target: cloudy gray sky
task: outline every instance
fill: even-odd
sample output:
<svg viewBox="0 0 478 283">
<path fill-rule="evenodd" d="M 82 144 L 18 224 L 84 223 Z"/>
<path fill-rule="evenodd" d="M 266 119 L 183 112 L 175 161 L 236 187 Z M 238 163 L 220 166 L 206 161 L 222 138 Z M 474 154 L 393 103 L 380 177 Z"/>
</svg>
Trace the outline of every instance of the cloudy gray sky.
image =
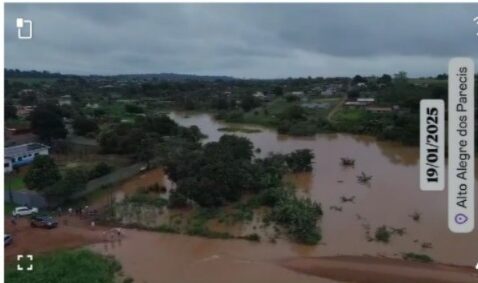
<svg viewBox="0 0 478 283">
<path fill-rule="evenodd" d="M 229 75 L 244 78 L 268 78 L 306 76 L 342 76 L 393 73 L 404 69 L 411 76 L 425 76 L 446 72 L 449 58 L 455 56 L 469 56 L 478 59 L 478 24 L 473 24 L 473 18 L 478 16 L 478 4 L 117 4 L 16 4 L 5 5 L 5 66 L 11 68 L 45 70 L 76 74 L 109 74 L 170 72 L 205 75 Z M 18 17 L 32 19 L 34 26 L 33 40 L 18 40 L 15 22 Z"/>
</svg>

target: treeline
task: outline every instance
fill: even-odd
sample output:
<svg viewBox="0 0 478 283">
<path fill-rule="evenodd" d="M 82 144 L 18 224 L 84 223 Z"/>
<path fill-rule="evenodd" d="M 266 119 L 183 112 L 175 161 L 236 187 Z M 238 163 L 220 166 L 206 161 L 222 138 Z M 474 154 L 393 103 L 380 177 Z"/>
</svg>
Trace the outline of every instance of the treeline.
<svg viewBox="0 0 478 283">
<path fill-rule="evenodd" d="M 60 73 L 52 73 L 48 71 L 39 71 L 33 70 L 25 71 L 17 69 L 4 69 L 6 79 L 13 78 L 58 78 L 73 77 L 73 75 L 64 75 Z"/>
</svg>

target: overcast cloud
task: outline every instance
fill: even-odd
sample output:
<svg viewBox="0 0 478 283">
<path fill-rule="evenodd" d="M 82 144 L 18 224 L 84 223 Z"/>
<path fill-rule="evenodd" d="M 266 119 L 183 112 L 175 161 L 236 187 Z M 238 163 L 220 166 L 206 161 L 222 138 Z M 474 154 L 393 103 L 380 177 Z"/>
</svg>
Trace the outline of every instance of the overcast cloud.
<svg viewBox="0 0 478 283">
<path fill-rule="evenodd" d="M 478 59 L 478 25 L 471 20 L 478 15 L 478 4 L 271 4 L 44 4 L 16 4 L 5 5 L 5 66 L 9 68 L 44 70 L 74 74 L 98 74 L 155 73 L 168 72 L 207 75 L 228 75 L 243 78 L 268 78 L 309 76 L 344 76 L 392 73 L 405 69 L 411 76 L 426 76 L 446 72 L 449 58 L 455 56 L 469 56 Z M 33 40 L 18 40 L 15 22 L 18 17 L 30 19 L 34 22 Z"/>
</svg>

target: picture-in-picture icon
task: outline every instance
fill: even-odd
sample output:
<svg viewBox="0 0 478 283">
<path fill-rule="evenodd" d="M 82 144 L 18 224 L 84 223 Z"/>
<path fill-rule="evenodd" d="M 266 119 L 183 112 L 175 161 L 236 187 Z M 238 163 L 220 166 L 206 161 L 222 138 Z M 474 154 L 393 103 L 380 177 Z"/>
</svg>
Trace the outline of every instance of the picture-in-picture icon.
<svg viewBox="0 0 478 283">
<path fill-rule="evenodd" d="M 32 37 L 32 27 L 33 25 L 31 20 L 29 20 L 21 18 L 17 18 L 16 21 L 16 25 L 18 32 L 18 39 L 31 39 Z"/>
</svg>

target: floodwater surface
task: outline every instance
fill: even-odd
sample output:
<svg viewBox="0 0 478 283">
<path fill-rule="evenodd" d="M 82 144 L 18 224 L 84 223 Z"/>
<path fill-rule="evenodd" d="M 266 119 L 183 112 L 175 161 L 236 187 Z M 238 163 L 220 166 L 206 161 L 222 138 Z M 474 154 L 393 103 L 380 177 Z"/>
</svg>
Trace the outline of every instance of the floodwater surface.
<svg viewBox="0 0 478 283">
<path fill-rule="evenodd" d="M 402 253 L 411 252 L 427 254 L 439 262 L 470 266 L 474 266 L 478 259 L 478 250 L 476 246 L 478 239 L 478 231 L 467 234 L 455 234 L 448 231 L 447 218 L 447 191 L 437 192 L 421 192 L 419 186 L 418 148 L 405 146 L 395 143 L 378 141 L 372 137 L 341 134 L 320 134 L 313 137 L 295 137 L 280 135 L 274 130 L 267 128 L 247 125 L 247 127 L 261 129 L 260 133 L 235 133 L 247 137 L 253 142 L 255 147 L 261 149 L 260 157 L 272 152 L 288 153 L 297 149 L 307 148 L 312 150 L 315 155 L 313 171 L 292 176 L 293 181 L 301 194 L 305 195 L 321 203 L 324 213 L 321 223 L 323 237 L 322 244 L 317 246 L 294 246 L 295 256 L 363 255 L 398 256 Z M 183 126 L 197 125 L 203 133 L 208 136 L 207 141 L 217 141 L 224 133 L 217 129 L 228 125 L 215 120 L 208 114 L 187 114 L 175 112 L 169 116 Z M 393 235 L 389 244 L 368 241 L 366 232 L 369 228 L 372 236 L 377 228 L 383 225 L 398 229 L 404 228 L 404 236 Z M 339 163 L 342 157 L 355 158 L 355 167 L 346 169 Z M 357 178 L 362 172 L 373 177 L 368 185 L 357 183 Z M 354 202 L 341 203 L 341 196 L 355 197 Z M 416 211 L 422 216 L 418 222 L 411 217 Z M 340 207 L 342 212 L 329 208 Z"/>
<path fill-rule="evenodd" d="M 453 234 L 447 228 L 447 192 L 421 192 L 419 187 L 418 148 L 402 146 L 396 143 L 382 142 L 370 137 L 341 134 L 322 134 L 311 137 L 295 137 L 280 135 L 271 129 L 248 125 L 247 128 L 261 129 L 256 133 L 237 133 L 237 135 L 248 137 L 260 151 L 257 156 L 264 156 L 271 152 L 287 153 L 298 149 L 309 148 L 315 153 L 313 172 L 288 176 L 296 186 L 298 193 L 321 203 L 324 215 L 320 223 L 323 239 L 319 245 L 313 246 L 300 245 L 281 238 L 275 244 L 265 240 L 259 243 L 237 240 L 209 239 L 180 235 L 128 230 L 125 240 L 112 246 L 103 244 L 92 246 L 95 250 L 114 255 L 122 262 L 126 274 L 132 275 L 137 282 L 306 282 L 330 283 L 334 281 L 297 273 L 280 266 L 277 262 L 289 258 L 313 257 L 347 255 L 356 256 L 368 255 L 400 258 L 403 253 L 413 252 L 419 254 L 426 254 L 438 262 L 473 267 L 478 259 L 478 232 L 467 234 Z M 197 125 L 208 137 L 205 142 L 218 140 L 224 133 L 217 130 L 228 125 L 215 120 L 208 114 L 187 114 L 176 112 L 169 116 L 183 126 Z M 376 229 L 382 225 L 403 231 L 403 235 L 393 234 L 388 244 L 370 240 Z M 122 191 L 142 183 L 139 178 L 153 182 L 167 180 L 158 169 L 145 177 L 138 176 L 123 185 Z M 355 158 L 355 167 L 345 168 L 339 163 L 342 157 Z M 373 177 L 368 184 L 360 184 L 356 179 L 362 172 Z M 353 202 L 342 203 L 341 197 L 354 198 Z M 413 220 L 411 216 L 416 212 L 421 215 L 419 221 Z M 251 229 L 246 224 L 243 229 Z"/>
</svg>

